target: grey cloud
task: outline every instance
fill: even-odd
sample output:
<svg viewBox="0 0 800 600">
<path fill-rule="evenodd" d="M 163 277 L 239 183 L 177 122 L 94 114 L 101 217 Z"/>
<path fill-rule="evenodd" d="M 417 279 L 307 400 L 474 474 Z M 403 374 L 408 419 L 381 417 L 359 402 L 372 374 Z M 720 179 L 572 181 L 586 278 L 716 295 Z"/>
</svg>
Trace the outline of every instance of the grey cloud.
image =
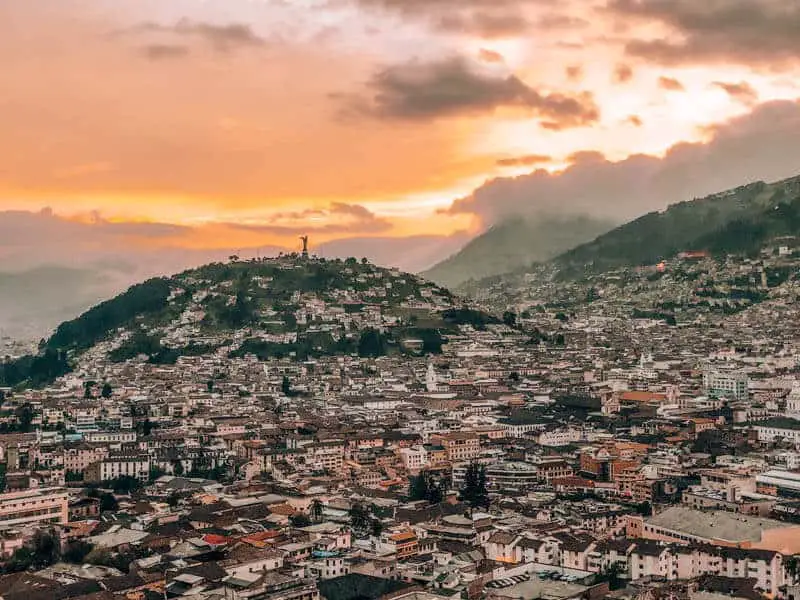
<svg viewBox="0 0 800 600">
<path fill-rule="evenodd" d="M 658 80 L 658 84 L 661 89 L 668 91 L 685 91 L 685 88 L 681 82 L 677 79 L 664 76 L 660 76 Z"/>
<path fill-rule="evenodd" d="M 267 224 L 228 223 L 224 224 L 230 228 L 275 235 L 293 235 L 321 233 L 329 234 L 358 232 L 363 233 L 379 233 L 387 231 L 392 228 L 392 224 L 387 220 L 379 217 L 361 205 L 333 202 L 327 210 L 312 209 L 303 211 L 284 213 L 272 216 L 273 223 Z M 348 221 L 339 223 L 335 222 L 318 225 L 301 222 L 313 218 L 329 218 L 337 216 L 345 217 Z M 283 225 L 274 223 L 282 221 L 297 221 L 299 223 Z"/>
<path fill-rule="evenodd" d="M 629 82 L 634 76 L 633 69 L 629 65 L 625 64 L 618 64 L 615 68 L 613 76 L 613 81 L 620 84 Z"/>
<path fill-rule="evenodd" d="M 357 5 L 366 9 L 386 11 L 398 14 L 405 18 L 424 22 L 437 29 L 488 38 L 521 35 L 530 30 L 533 24 L 526 18 L 525 9 L 531 6 L 553 6 L 556 0 L 351 0 Z M 560 27 L 567 27 L 567 22 L 563 18 L 559 22 Z M 578 19 L 571 25 L 580 26 Z"/>
<path fill-rule="evenodd" d="M 463 59 L 456 58 L 432 63 L 413 62 L 384 69 L 375 74 L 367 86 L 372 97 L 358 100 L 350 108 L 383 119 L 412 120 L 425 120 L 490 112 L 501 107 L 514 107 L 526 110 L 540 119 L 543 127 L 551 129 L 585 126 L 599 120 L 599 110 L 589 93 L 572 96 L 557 93 L 546 94 L 538 92 L 514 75 L 499 76 L 475 70 Z"/>
<path fill-rule="evenodd" d="M 189 54 L 189 48 L 180 45 L 166 44 L 150 44 L 143 47 L 142 51 L 146 58 L 156 61 L 165 60 L 183 57 Z"/>
<path fill-rule="evenodd" d="M 714 86 L 723 90 L 733 99 L 747 105 L 755 104 L 759 100 L 759 95 L 756 89 L 746 82 L 735 83 L 717 82 L 713 82 Z"/>
<path fill-rule="evenodd" d="M 249 25 L 237 23 L 222 25 L 185 19 L 181 19 L 173 25 L 166 25 L 149 22 L 140 24 L 125 33 L 144 34 L 155 34 L 200 40 L 220 52 L 226 52 L 239 48 L 265 46 L 266 40 L 255 33 Z M 170 51 L 170 47 L 179 47 L 175 44 L 153 43 L 150 47 L 154 48 L 158 58 L 165 58 Z"/>
<path fill-rule="evenodd" d="M 532 154 L 534 155 L 528 155 L 517 157 L 498 159 L 496 162 L 497 165 L 502 167 L 525 166 L 534 166 L 542 164 L 546 164 L 552 161 L 552 157 L 547 155 Z"/>
<path fill-rule="evenodd" d="M 516 214 L 582 214 L 619 219 L 630 219 L 655 209 L 661 209 L 672 203 L 721 191 L 755 180 L 778 180 L 800 173 L 800 102 L 778 101 L 761 105 L 747 115 L 708 129 L 710 143 L 677 144 L 662 159 L 638 154 L 620 162 L 610 162 L 594 153 L 575 156 L 575 164 L 561 173 L 553 174 L 540 170 L 524 176 L 496 179 L 482 186 L 469 196 L 455 202 L 449 212 L 477 214 L 487 225 Z"/>
<path fill-rule="evenodd" d="M 726 62 L 735 61 L 745 64 L 764 64 L 775 67 L 783 63 L 796 63 L 800 54 L 800 5 L 794 0 L 612 0 L 609 4 L 610 9 L 620 15 L 660 21 L 677 30 L 683 39 L 672 36 L 662 39 L 629 41 L 627 45 L 627 53 L 666 64 L 677 64 L 713 61 Z"/>
</svg>

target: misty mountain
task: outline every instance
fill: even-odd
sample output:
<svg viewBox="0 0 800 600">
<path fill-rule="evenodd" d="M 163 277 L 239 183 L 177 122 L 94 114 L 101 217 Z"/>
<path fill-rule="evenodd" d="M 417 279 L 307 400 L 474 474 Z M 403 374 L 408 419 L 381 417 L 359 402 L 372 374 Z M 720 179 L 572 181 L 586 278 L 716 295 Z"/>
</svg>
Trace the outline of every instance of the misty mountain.
<svg viewBox="0 0 800 600">
<path fill-rule="evenodd" d="M 757 250 L 766 242 L 775 237 L 800 234 L 800 176 L 770 184 L 757 182 L 702 198 L 675 204 L 663 211 L 649 213 L 598 237 L 593 241 L 574 248 L 557 257 L 554 261 L 565 277 L 575 277 L 587 272 L 597 273 L 623 267 L 653 264 L 684 251 L 706 251 L 713 254 L 746 253 Z"/>
<path fill-rule="evenodd" d="M 427 278 L 447 287 L 454 288 L 471 279 L 479 279 L 509 272 L 536 262 L 548 260 L 578 245 L 593 239 L 612 228 L 613 222 L 589 217 L 542 217 L 510 218 L 492 227 L 469 243 L 459 252 L 434 266 L 422 274 Z"/>
</svg>

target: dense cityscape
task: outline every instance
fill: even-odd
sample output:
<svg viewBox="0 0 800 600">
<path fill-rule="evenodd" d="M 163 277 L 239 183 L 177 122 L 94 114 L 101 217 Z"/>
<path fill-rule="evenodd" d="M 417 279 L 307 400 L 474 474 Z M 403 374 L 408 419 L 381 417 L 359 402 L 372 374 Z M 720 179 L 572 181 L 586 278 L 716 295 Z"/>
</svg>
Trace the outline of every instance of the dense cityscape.
<svg viewBox="0 0 800 600">
<path fill-rule="evenodd" d="M 58 328 L 32 359 L 23 346 L 8 345 L 2 373 L 0 536 L 2 598 L 168 598 L 281 600 L 472 599 L 721 598 L 795 598 L 800 574 L 800 382 L 797 338 L 800 250 L 794 238 L 782 237 L 744 255 L 686 251 L 652 265 L 614 269 L 577 280 L 563 281 L 551 265 L 476 284 L 473 301 L 460 298 L 424 279 L 355 259 L 325 260 L 304 252 L 250 261 L 236 258 L 137 286 Z"/>
</svg>

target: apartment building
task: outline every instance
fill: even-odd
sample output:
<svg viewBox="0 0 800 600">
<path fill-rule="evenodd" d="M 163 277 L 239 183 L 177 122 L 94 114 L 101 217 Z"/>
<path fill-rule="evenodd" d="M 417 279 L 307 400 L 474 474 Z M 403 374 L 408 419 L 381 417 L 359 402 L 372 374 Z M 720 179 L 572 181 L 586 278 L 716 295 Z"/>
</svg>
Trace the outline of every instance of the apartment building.
<svg viewBox="0 0 800 600">
<path fill-rule="evenodd" d="M 45 488 L 31 489 L 3 494 L 0 494 L 0 529 L 31 527 L 36 525 L 45 526 L 53 524 L 66 524 L 68 520 L 68 491 L 63 488 Z"/>
</svg>

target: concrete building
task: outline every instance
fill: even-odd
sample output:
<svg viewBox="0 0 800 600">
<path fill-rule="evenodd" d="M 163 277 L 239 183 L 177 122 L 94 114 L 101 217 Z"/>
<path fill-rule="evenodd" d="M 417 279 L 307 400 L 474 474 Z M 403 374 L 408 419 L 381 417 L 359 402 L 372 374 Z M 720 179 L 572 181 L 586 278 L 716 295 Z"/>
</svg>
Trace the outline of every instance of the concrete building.
<svg viewBox="0 0 800 600">
<path fill-rule="evenodd" d="M 66 524 L 68 520 L 68 491 L 63 488 L 40 488 L 15 492 L 0 494 L 0 529 L 31 527 L 36 525 L 47 526 L 53 524 Z"/>
</svg>

